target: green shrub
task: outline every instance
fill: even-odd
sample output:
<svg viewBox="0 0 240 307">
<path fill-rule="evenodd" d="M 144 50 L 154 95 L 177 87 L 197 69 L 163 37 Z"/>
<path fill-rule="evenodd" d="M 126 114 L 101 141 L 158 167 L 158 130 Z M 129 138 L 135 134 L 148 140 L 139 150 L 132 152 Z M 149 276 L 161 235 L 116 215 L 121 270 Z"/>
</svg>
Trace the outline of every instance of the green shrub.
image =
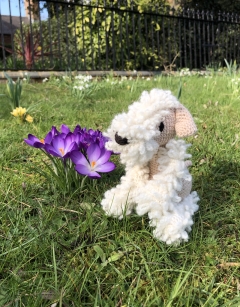
<svg viewBox="0 0 240 307">
<path fill-rule="evenodd" d="M 168 51 L 174 56 L 178 53 L 178 47 L 174 41 L 171 28 L 168 25 L 168 21 L 164 20 L 156 14 L 141 14 L 147 10 L 157 12 L 159 5 L 159 1 L 147 1 L 149 0 L 135 1 L 130 7 L 130 1 L 128 0 L 128 6 L 119 6 L 115 0 L 112 4 L 109 0 L 104 7 L 84 6 L 78 6 L 76 9 L 76 20 L 68 26 L 76 36 L 78 49 L 85 69 L 128 69 L 146 69 L 157 68 L 169 64 L 167 53 L 165 50 L 167 44 L 172 47 Z M 167 5 L 161 8 L 161 13 L 167 10 Z M 92 1 L 90 5 L 95 5 Z M 164 38 L 166 46 L 163 44 Z"/>
</svg>

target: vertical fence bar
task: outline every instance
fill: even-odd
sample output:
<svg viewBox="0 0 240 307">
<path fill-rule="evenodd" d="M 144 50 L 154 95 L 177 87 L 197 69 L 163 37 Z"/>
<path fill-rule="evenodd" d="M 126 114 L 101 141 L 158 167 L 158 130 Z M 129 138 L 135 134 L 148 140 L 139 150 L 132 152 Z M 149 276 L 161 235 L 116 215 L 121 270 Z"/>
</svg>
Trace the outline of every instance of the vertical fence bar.
<svg viewBox="0 0 240 307">
<path fill-rule="evenodd" d="M 115 71 L 116 67 L 116 63 L 115 46 L 115 38 L 114 23 L 114 19 L 115 11 L 113 9 L 113 0 L 111 0 L 111 22 L 112 38 L 112 63 L 113 61 L 112 66 L 112 67 Z"/>
<path fill-rule="evenodd" d="M 151 42 L 152 56 L 151 55 L 152 61 L 152 66 L 153 70 L 155 69 L 155 65 L 154 52 L 154 37 L 153 22 L 153 16 L 151 13 L 150 19 L 151 35 Z"/>
<path fill-rule="evenodd" d="M 140 69 L 143 70 L 143 66 L 142 51 L 142 41 L 141 26 L 141 14 L 138 14 L 138 31 L 139 41 L 139 45 L 140 61 Z"/>
<path fill-rule="evenodd" d="M 46 4 L 47 7 L 46 7 L 48 14 L 47 22 L 47 26 L 49 37 L 49 41 L 52 42 L 53 42 L 52 31 L 51 20 L 49 14 L 50 16 L 50 4 L 48 1 Z M 50 57 L 50 67 L 53 67 L 53 46 L 51 42 L 49 46 L 51 56 Z M 56 43 L 55 41 L 54 43 Z"/>
<path fill-rule="evenodd" d="M 136 69 L 136 48 L 135 33 L 135 15 L 136 14 L 132 13 L 132 28 L 133 42 L 133 46 L 134 62 L 134 69 Z M 131 8 L 133 11 L 133 4 L 131 4 Z"/>
<path fill-rule="evenodd" d="M 198 51 L 199 60 L 198 62 L 199 68 L 202 68 L 202 42 L 201 37 L 202 33 L 201 28 L 201 24 L 202 24 L 200 20 L 200 12 L 201 11 L 197 10 L 197 20 L 198 18 L 197 25 L 198 41 L 198 49 L 199 53 Z"/>
<path fill-rule="evenodd" d="M 104 0 L 104 20 L 105 30 L 105 34 L 106 50 L 106 61 L 105 66 L 107 71 L 108 70 L 109 54 L 109 35 L 107 31 L 107 24 L 106 9 L 106 0 Z"/>
<path fill-rule="evenodd" d="M 194 9 L 192 13 L 193 15 L 193 35 L 194 43 L 193 41 L 194 47 L 194 68 L 197 68 L 197 48 L 196 35 L 197 37 L 196 28 L 196 16 L 195 11 Z"/>
<path fill-rule="evenodd" d="M 231 25 L 230 24 L 231 32 L 231 41 L 230 45 L 231 55 L 231 59 L 232 57 L 234 61 L 235 60 L 234 49 L 234 41 L 235 31 L 235 27 L 233 21 L 233 14 L 230 15 L 230 19 Z"/>
<path fill-rule="evenodd" d="M 10 0 L 8 1 L 9 7 L 9 15 L 10 19 L 11 33 L 11 44 L 13 52 L 12 56 L 13 62 L 13 69 L 16 69 L 16 61 L 15 48 L 14 44 L 13 31 L 12 14 L 11 13 L 11 2 Z"/>
<path fill-rule="evenodd" d="M 206 31 L 205 26 L 205 21 L 203 21 L 203 28 L 202 26 L 203 32 L 203 64 L 205 68 L 207 64 L 206 55 L 206 34 L 205 29 Z M 202 11 L 202 19 L 204 20 L 205 13 L 206 12 Z"/>
<path fill-rule="evenodd" d="M 145 32 L 145 44 L 146 50 L 150 50 L 149 49 L 148 36 L 149 38 L 148 29 L 147 16 L 148 15 L 144 14 L 144 18 Z M 146 64 L 146 61 L 145 62 Z"/>
<path fill-rule="evenodd" d="M 236 61 L 236 34 L 234 34 L 233 49 L 234 58 Z M 237 31 L 237 26 L 235 22 L 235 16 L 236 16 L 233 12 L 232 15 L 232 21 L 234 25 L 234 33 L 238 32 Z"/>
<path fill-rule="evenodd" d="M 183 41 L 184 45 L 184 66 L 187 67 L 188 67 L 187 54 L 187 49 L 186 34 L 186 25 L 187 21 L 185 20 L 188 18 L 184 18 L 184 22 L 183 20 L 184 24 L 183 35 L 184 43 Z M 185 15 L 184 17 L 186 17 Z"/>
<path fill-rule="evenodd" d="M 160 63 L 160 39 L 159 34 L 160 30 L 159 21 L 159 13 L 157 5 L 155 8 L 157 14 L 156 17 L 156 36 L 157 50 L 157 54 L 158 62 L 159 63 Z M 158 70 L 159 68 L 159 64 L 158 63 L 158 66 Z"/>
<path fill-rule="evenodd" d="M 76 18 L 76 7 L 74 4 L 73 11 L 73 18 L 74 30 L 73 30 L 75 35 L 74 36 L 75 55 L 75 60 L 74 62 L 76 66 L 76 70 L 79 70 L 79 66 L 78 57 L 79 59 L 78 52 L 77 36 Z"/>
<path fill-rule="evenodd" d="M 41 20 L 40 7 L 38 7 L 38 15 L 39 21 L 38 19 L 39 27 L 39 32 L 40 40 L 41 56 L 41 67 L 44 67 L 45 69 L 44 53 L 45 52 L 46 54 L 46 51 L 44 51 L 43 35 L 42 21 Z M 45 39 L 46 41 L 46 36 Z"/>
<path fill-rule="evenodd" d="M 20 37 L 22 46 L 24 46 L 23 35 L 23 26 L 22 22 L 21 9 L 21 4 L 20 0 L 18 1 L 19 3 L 19 7 L 20 23 Z M 26 67 L 26 64 L 25 53 L 23 57 L 24 67 Z"/>
<path fill-rule="evenodd" d="M 53 13 L 56 15 L 57 25 L 57 30 L 58 46 L 58 50 L 59 62 L 59 66 L 61 70 L 62 67 L 62 50 L 60 42 L 61 42 L 61 35 L 60 28 L 61 30 L 60 20 L 59 5 L 57 2 L 56 5 L 54 7 L 55 12 Z"/>
<path fill-rule="evenodd" d="M 127 65 L 130 61 L 130 49 L 129 34 L 129 18 L 130 20 L 129 12 L 126 12 L 126 44 L 127 42 L 126 49 L 127 49 L 126 52 L 126 58 L 127 56 L 126 62 L 128 63 L 126 63 Z"/>
<path fill-rule="evenodd" d="M 85 32 L 84 27 L 85 20 L 84 17 L 84 6 L 81 6 L 81 10 L 82 26 L 82 55 L 83 69 L 86 70 L 86 60 L 85 45 L 85 35 L 84 30 Z"/>
<path fill-rule="evenodd" d="M 173 41 L 174 42 L 173 46 L 174 44 L 173 49 L 173 58 L 177 57 L 178 51 L 179 53 L 176 37 L 176 20 L 175 16 L 171 19 L 173 20 L 172 25 Z M 177 61 L 177 58 L 176 59 Z"/>
<path fill-rule="evenodd" d="M 191 31 L 191 21 L 190 16 L 191 18 L 190 13 L 191 13 L 189 9 L 188 8 L 187 14 L 188 12 L 188 33 L 189 49 L 189 58 L 190 62 L 188 66 L 191 70 L 193 68 L 192 59 L 192 43 L 191 34 L 192 36 Z"/>
<path fill-rule="evenodd" d="M 89 9 L 89 14 L 90 18 L 89 19 L 90 35 L 90 40 L 91 56 L 91 66 L 90 66 L 93 71 L 94 69 L 94 49 L 95 49 L 93 44 L 92 23 L 92 6 L 88 7 Z"/>
<path fill-rule="evenodd" d="M 240 35 L 238 35 L 237 43 L 236 44 L 237 52 L 237 56 L 238 62 L 240 61 L 239 57 L 240 49 L 239 51 L 240 47 Z M 240 20 L 239 15 L 236 15 L 237 29 L 239 33 L 240 29 L 240 24 L 239 26 Z"/>
<path fill-rule="evenodd" d="M 165 48 L 166 44 L 165 41 L 166 43 L 165 36 L 165 32 L 164 21 L 165 17 L 163 16 L 161 16 L 161 21 L 162 37 L 162 58 L 164 63 L 165 59 Z"/>
<path fill-rule="evenodd" d="M 214 64 L 214 68 L 216 66 L 215 59 L 216 41 L 215 43 L 215 25 L 214 18 L 212 10 L 210 14 L 211 26 L 211 30 L 210 34 L 211 38 L 212 52 L 212 60 Z"/>
<path fill-rule="evenodd" d="M 171 41 L 172 37 L 171 39 L 171 35 L 170 32 L 171 34 L 170 28 L 171 30 L 170 24 L 171 26 L 171 19 L 169 16 L 167 22 L 168 39 L 168 61 L 170 66 L 171 64 Z"/>
<path fill-rule="evenodd" d="M 121 56 L 119 63 L 120 63 L 119 65 L 121 66 L 121 70 L 124 70 L 124 54 L 123 49 L 124 51 L 123 42 L 123 32 L 122 25 L 123 13 L 120 9 L 118 14 L 119 18 L 119 23 L 120 39 L 120 50 L 121 48 L 120 52 Z"/>
<path fill-rule="evenodd" d="M 101 11 L 100 13 L 101 8 L 100 10 L 98 3 L 97 5 L 96 12 L 97 28 L 97 35 L 98 39 L 97 37 L 98 44 L 97 42 L 98 46 L 98 54 L 97 52 L 98 56 L 97 55 L 98 59 L 98 63 L 97 68 L 98 69 L 102 70 L 101 59 L 101 45 L 100 28 L 101 22 L 99 22 L 100 16 L 101 18 Z"/>
<path fill-rule="evenodd" d="M 1 49 L 3 60 L 3 67 L 5 70 L 7 66 L 6 57 L 5 46 L 6 48 L 5 43 L 3 30 L 1 32 L 1 43 L 2 47 Z M 3 25 L 1 11 L 0 9 L 0 22 L 1 30 L 2 28 L 3 29 Z"/>
<path fill-rule="evenodd" d="M 181 37 L 182 33 L 181 28 L 182 18 L 178 17 L 178 31 L 179 45 L 180 61 L 180 68 L 183 68 L 183 62 L 182 58 L 183 60 L 182 51 L 182 39 Z"/>
</svg>

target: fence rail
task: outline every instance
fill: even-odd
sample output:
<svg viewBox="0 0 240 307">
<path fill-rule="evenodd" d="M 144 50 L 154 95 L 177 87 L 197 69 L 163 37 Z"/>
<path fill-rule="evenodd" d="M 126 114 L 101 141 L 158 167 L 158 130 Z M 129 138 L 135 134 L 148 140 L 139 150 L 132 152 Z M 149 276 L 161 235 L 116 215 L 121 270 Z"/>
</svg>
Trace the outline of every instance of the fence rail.
<svg viewBox="0 0 240 307">
<path fill-rule="evenodd" d="M 115 1 L 111 0 L 95 1 L 81 1 L 81 3 L 73 3 L 69 1 L 56 1 L 50 0 L 34 2 L 30 0 L 25 0 L 25 7 L 19 2 L 19 12 L 15 15 L 11 9 L 11 0 L 7 0 L 9 9 L 7 14 L 0 12 L 0 70 L 15 70 L 24 69 L 42 71 L 55 70 L 150 70 L 155 71 L 165 69 L 177 69 L 185 67 L 202 69 L 211 66 L 224 65 L 224 58 L 228 61 L 233 60 L 240 62 L 240 16 L 234 13 L 214 12 L 184 9 L 176 10 L 166 7 L 154 5 L 147 11 L 139 11 L 132 1 L 127 7 L 127 1 Z"/>
</svg>

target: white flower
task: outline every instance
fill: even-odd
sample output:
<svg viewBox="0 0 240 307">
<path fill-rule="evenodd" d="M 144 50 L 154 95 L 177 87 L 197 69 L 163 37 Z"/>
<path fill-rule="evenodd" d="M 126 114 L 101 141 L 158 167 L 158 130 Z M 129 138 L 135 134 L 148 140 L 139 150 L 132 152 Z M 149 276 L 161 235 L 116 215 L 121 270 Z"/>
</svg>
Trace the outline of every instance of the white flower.
<svg viewBox="0 0 240 307">
<path fill-rule="evenodd" d="M 149 81 L 151 79 L 149 77 L 145 80 Z"/>
<path fill-rule="evenodd" d="M 41 81 L 44 83 L 48 81 L 48 78 L 45 78 Z"/>
</svg>

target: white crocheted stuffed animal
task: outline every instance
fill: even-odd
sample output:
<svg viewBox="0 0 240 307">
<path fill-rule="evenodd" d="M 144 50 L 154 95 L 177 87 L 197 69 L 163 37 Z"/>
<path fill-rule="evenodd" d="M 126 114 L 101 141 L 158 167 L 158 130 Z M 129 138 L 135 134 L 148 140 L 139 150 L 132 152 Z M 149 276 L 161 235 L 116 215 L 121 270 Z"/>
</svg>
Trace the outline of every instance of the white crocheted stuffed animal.
<svg viewBox="0 0 240 307">
<path fill-rule="evenodd" d="M 106 192 L 101 204 L 107 215 L 122 218 L 124 214 L 129 215 L 134 208 L 138 215 L 148 214 L 150 224 L 154 229 L 153 233 L 156 238 L 170 244 L 177 244 L 188 239 L 188 234 L 193 223 L 192 215 L 199 209 L 197 203 L 199 199 L 196 192 L 191 192 L 192 184 L 192 178 L 188 169 L 191 164 L 187 150 L 190 145 L 183 140 L 175 137 L 186 137 L 194 134 L 197 130 L 192 117 L 188 110 L 167 90 L 153 89 L 149 92 L 144 91 L 138 101 L 129 106 L 128 112 L 116 115 L 105 134 L 110 140 L 105 144 L 108 149 L 120 154 L 120 162 L 125 165 L 126 174 L 121 179 L 121 183 Z"/>
</svg>

